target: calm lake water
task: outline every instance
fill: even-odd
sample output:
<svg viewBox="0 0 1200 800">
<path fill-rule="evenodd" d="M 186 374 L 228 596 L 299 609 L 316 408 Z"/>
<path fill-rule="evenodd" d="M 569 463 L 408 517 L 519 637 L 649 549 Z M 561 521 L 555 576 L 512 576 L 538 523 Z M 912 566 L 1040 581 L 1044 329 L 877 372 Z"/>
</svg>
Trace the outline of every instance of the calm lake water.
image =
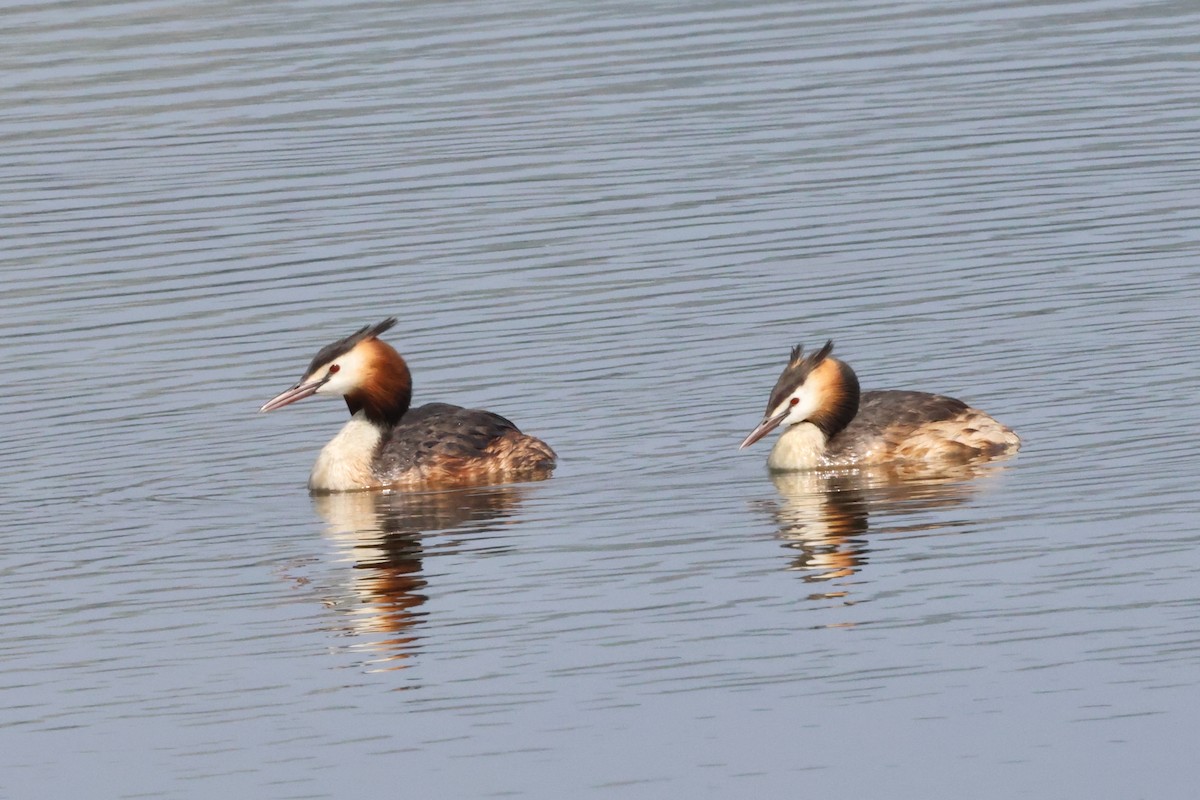
<svg viewBox="0 0 1200 800">
<path fill-rule="evenodd" d="M 0 60 L 2 421 L 0 444 L 0 797 L 212 798 L 473 797 L 1185 797 L 1196 776 L 1193 747 L 1200 734 L 1200 471 L 1194 451 L 1200 298 L 1199 6 L 1193 2 L 589 3 L 143 2 L 9 5 Z M 554 445 L 562 462 L 552 481 L 445 494 L 309 497 L 304 484 L 316 452 L 346 418 L 343 404 L 318 398 L 267 416 L 256 408 L 295 380 L 318 347 L 392 313 L 401 321 L 389 337 L 413 366 L 417 397 L 497 410 Z M 1000 465 L 923 480 L 772 478 L 764 467 L 770 441 L 739 452 L 792 345 L 832 339 L 868 388 L 918 388 L 961 396 L 1019 430 L 1023 452 Z"/>
</svg>

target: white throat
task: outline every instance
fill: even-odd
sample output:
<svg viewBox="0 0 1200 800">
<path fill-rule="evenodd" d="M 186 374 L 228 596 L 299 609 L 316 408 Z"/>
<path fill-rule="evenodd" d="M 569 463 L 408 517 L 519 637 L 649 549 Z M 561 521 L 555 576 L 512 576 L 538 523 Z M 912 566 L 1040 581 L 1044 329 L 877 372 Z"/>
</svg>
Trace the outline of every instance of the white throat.
<svg viewBox="0 0 1200 800">
<path fill-rule="evenodd" d="M 768 467 L 773 470 L 798 470 L 809 469 L 820 466 L 826 448 L 827 438 L 822 430 L 810 422 L 803 422 L 788 427 L 778 439 L 768 458 Z"/>
<path fill-rule="evenodd" d="M 365 412 L 359 410 L 341 430 L 321 451 L 311 472 L 308 486 L 310 490 L 327 491 L 345 491 L 370 488 L 379 485 L 373 473 L 372 465 L 376 449 L 383 435 L 383 430 L 366 419 Z"/>
</svg>

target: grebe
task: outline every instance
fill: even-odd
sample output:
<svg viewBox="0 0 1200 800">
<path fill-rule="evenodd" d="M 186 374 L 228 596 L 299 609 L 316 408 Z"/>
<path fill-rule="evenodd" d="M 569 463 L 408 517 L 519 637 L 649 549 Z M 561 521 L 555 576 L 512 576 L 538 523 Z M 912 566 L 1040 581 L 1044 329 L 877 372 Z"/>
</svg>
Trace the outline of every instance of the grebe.
<svg viewBox="0 0 1200 800">
<path fill-rule="evenodd" d="M 806 356 L 798 344 L 772 391 L 763 421 L 745 438 L 740 447 L 746 448 L 780 425 L 787 426 L 767 459 L 771 470 L 797 470 L 910 461 L 962 462 L 1017 451 L 1020 442 L 1016 434 L 991 416 L 954 398 L 924 392 L 889 390 L 860 393 L 858 378 L 847 364 L 830 356 L 833 345 L 831 340 L 819 350 Z"/>
<path fill-rule="evenodd" d="M 320 452 L 307 483 L 311 491 L 330 492 L 383 488 L 439 488 L 547 478 L 555 466 L 556 454 L 542 440 L 522 433 L 512 422 L 494 413 L 435 402 L 411 410 L 411 373 L 398 352 L 377 337 L 397 323 L 395 316 L 366 327 L 318 351 L 300 381 L 262 406 L 260 412 L 275 410 L 314 394 L 343 395 L 352 418 Z"/>
</svg>

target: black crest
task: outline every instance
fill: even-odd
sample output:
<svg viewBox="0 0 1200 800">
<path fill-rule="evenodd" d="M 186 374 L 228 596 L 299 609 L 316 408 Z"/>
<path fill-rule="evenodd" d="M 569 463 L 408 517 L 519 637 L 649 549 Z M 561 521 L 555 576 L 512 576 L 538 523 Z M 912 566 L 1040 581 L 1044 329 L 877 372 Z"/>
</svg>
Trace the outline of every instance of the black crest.
<svg viewBox="0 0 1200 800">
<path fill-rule="evenodd" d="M 803 356 L 803 346 L 798 344 L 792 349 L 789 363 L 784 369 L 771 393 L 767 409 L 768 413 L 805 382 L 811 372 L 832 353 L 833 345 L 832 340 L 828 340 L 823 347 L 807 356 Z"/>
<path fill-rule="evenodd" d="M 306 375 L 311 374 L 316 368 L 337 358 L 348 352 L 361 342 L 367 340 L 376 338 L 381 334 L 393 327 L 397 322 L 397 317 L 389 317 L 374 325 L 365 326 L 354 333 L 323 348 L 316 354 L 309 366 Z"/>
</svg>

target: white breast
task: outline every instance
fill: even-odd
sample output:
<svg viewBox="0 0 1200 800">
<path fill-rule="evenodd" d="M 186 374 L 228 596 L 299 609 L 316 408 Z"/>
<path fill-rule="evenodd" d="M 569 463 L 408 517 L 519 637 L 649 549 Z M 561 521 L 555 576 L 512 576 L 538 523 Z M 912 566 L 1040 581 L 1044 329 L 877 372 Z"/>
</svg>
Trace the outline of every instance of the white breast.
<svg viewBox="0 0 1200 800">
<path fill-rule="evenodd" d="M 826 436 L 818 427 L 807 422 L 789 426 L 777 441 L 768 458 L 768 468 L 775 470 L 797 470 L 813 468 L 820 465 L 826 446 Z"/>
<path fill-rule="evenodd" d="M 369 488 L 378 485 L 371 468 L 375 452 L 383 433 L 380 428 L 366 419 L 364 412 L 359 411 L 321 451 L 310 475 L 309 490 L 342 491 Z"/>
</svg>

